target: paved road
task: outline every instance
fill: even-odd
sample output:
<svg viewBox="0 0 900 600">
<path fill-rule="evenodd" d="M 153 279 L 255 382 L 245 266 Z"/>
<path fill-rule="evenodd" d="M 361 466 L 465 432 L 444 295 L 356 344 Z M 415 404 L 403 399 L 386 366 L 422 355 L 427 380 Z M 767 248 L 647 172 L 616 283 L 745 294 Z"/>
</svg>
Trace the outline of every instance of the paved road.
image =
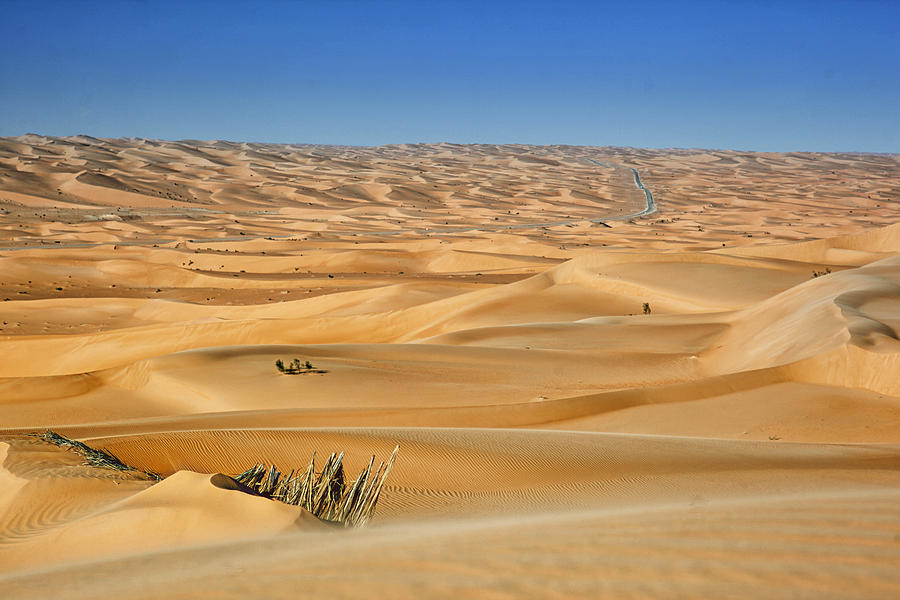
<svg viewBox="0 0 900 600">
<path fill-rule="evenodd" d="M 650 190 L 644 186 L 636 169 L 610 163 L 588 159 L 590 163 L 609 168 L 627 169 L 632 172 L 635 184 L 646 195 L 646 207 L 638 212 L 622 215 L 591 219 L 577 219 L 510 225 L 497 225 L 485 224 L 468 226 L 380 231 L 326 231 L 309 233 L 318 233 L 320 237 L 358 236 L 363 237 L 387 237 L 415 233 L 422 235 L 473 232 L 521 230 L 570 225 L 581 222 L 589 222 L 603 224 L 607 221 L 622 221 L 650 214 L 656 211 L 657 207 Z M 162 245 L 184 241 L 180 239 L 161 239 L 157 240 L 124 241 L 95 243 L 49 244 L 9 247 L 0 247 L 0 251 L 13 251 L 20 250 L 99 247 L 106 245 L 145 246 L 154 244 Z M 209 238 L 192 238 L 185 241 L 193 243 L 237 242 L 267 238 L 282 239 L 296 238 L 305 235 L 295 233 Z"/>
<path fill-rule="evenodd" d="M 647 200 L 647 207 L 641 212 L 633 216 L 642 216 L 656 212 L 657 208 L 651 192 L 648 188 L 644 186 L 640 179 L 638 171 L 634 168 L 630 168 L 633 174 L 636 186 L 644 192 Z"/>
<path fill-rule="evenodd" d="M 587 159 L 594 164 L 610 168 L 627 168 L 632 172 L 635 184 L 638 188 L 644 192 L 647 204 L 646 208 L 639 212 L 618 217 L 612 217 L 605 220 L 625 220 L 649 214 L 656 212 L 657 207 L 650 190 L 644 186 L 640 179 L 638 171 L 634 168 L 621 166 L 606 162 L 598 161 L 591 159 Z M 596 219 L 591 222 L 599 222 Z"/>
</svg>

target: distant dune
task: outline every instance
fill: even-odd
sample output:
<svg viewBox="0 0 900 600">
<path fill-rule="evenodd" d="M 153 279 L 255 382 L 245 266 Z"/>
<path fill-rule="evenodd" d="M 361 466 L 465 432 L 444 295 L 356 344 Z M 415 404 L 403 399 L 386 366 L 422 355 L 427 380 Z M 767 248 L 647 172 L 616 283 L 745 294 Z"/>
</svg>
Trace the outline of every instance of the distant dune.
<svg viewBox="0 0 900 600">
<path fill-rule="evenodd" d="M 726 151 L 434 144 L 366 148 L 214 142 L 28 137 L 0 139 L 0 577 L 3 598 L 32 598 L 53 589 L 70 598 L 271 597 L 624 598 L 900 598 L 900 157 L 862 154 L 766 154 Z M 217 486 L 213 473 L 235 474 L 259 462 L 304 469 L 311 455 L 343 451 L 348 472 L 360 471 L 373 454 L 385 458 L 398 443 L 401 449 L 371 524 L 360 530 L 334 529 L 301 509 Z M 127 464 L 165 476 L 157 485 L 122 472 L 86 467 L 78 456 L 24 434 L 49 428 L 109 451 Z M 282 376 L 274 361 L 308 360 L 321 372 Z M 637 218 L 648 202 L 631 169 L 652 192 L 658 210 Z"/>
</svg>

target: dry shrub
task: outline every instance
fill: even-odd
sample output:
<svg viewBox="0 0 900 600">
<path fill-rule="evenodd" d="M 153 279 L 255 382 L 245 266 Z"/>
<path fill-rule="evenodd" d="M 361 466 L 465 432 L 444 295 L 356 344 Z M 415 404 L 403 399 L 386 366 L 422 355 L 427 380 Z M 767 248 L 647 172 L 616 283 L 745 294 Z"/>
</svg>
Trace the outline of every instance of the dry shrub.
<svg viewBox="0 0 900 600">
<path fill-rule="evenodd" d="M 320 471 L 316 470 L 314 455 L 304 472 L 292 470 L 286 477 L 273 465 L 267 468 L 264 464 L 258 464 L 233 478 L 263 496 L 302 507 L 320 519 L 340 523 L 347 527 L 363 526 L 372 517 L 383 486 L 399 450 L 397 445 L 387 463 L 382 462 L 373 471 L 375 458 L 374 454 L 368 465 L 352 483 L 348 485 L 342 463 L 344 454 L 331 454 Z"/>
</svg>

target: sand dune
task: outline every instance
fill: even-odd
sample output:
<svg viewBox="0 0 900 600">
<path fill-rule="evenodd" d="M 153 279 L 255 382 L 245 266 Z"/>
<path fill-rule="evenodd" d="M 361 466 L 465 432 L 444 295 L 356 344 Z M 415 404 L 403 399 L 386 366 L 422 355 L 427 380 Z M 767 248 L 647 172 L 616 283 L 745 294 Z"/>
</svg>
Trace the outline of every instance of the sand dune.
<svg viewBox="0 0 900 600">
<path fill-rule="evenodd" d="M 900 595 L 900 237 L 897 156 L 435 144 L 362 148 L 26 136 L 0 141 L 0 586 L 6 598 L 26 598 L 64 588 L 66 597 L 244 597 L 309 594 L 395 597 L 660 597 L 886 598 Z M 343 451 L 349 473 L 400 444 L 401 451 L 369 527 L 337 530 L 300 509 L 229 489 L 227 478 L 259 462 L 304 469 L 311 455 Z M 47 428 L 112 452 L 127 464 L 165 476 L 156 484 L 136 474 L 85 466 L 79 456 L 26 435 Z M 274 361 L 310 360 L 316 372 L 283 376 Z M 637 218 L 647 203 L 630 169 L 651 189 L 659 210 Z"/>
</svg>

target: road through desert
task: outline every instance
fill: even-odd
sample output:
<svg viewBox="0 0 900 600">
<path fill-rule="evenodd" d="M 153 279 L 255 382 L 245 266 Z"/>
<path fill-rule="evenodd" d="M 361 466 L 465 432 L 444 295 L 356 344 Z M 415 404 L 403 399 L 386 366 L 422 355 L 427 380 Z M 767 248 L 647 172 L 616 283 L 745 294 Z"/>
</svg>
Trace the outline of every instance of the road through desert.
<svg viewBox="0 0 900 600">
<path fill-rule="evenodd" d="M 778 153 L 559 146 L 418 144 L 368 147 L 27 136 L 0 139 L 0 585 L 3 598 L 254 598 L 630 598 L 900 598 L 900 159 L 896 155 Z M 312 456 L 343 452 L 348 474 L 388 457 L 397 444 L 400 449 L 369 524 L 345 529 L 317 519 L 302 508 L 225 487 L 216 473 L 234 476 L 257 463 L 303 470 Z M 87 466 L 81 456 L 31 435 L 48 429 L 111 453 L 127 465 L 162 476 L 158 482 L 139 473 Z M 315 371 L 283 375 L 274 361 L 308 360 Z"/>
</svg>

